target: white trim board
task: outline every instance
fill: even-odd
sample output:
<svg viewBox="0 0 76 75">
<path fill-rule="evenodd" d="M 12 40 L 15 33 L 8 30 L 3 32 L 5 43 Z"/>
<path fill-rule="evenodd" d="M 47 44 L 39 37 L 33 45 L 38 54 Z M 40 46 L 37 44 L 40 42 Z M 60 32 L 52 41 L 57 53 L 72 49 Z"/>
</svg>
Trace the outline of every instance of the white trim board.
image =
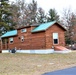
<svg viewBox="0 0 76 75">
<path fill-rule="evenodd" d="M 58 53 L 68 53 L 73 52 L 71 50 L 67 50 L 59 51 L 54 51 L 54 49 L 46 49 L 42 50 L 43 49 L 39 50 L 17 50 L 16 53 L 22 53 L 35 54 L 45 54 Z M 2 53 L 12 53 L 8 51 L 10 50 L 2 50 Z"/>
<path fill-rule="evenodd" d="M 46 49 L 42 50 L 43 49 L 39 50 L 16 50 L 16 53 L 23 53 L 36 54 L 47 54 L 54 53 L 54 49 Z M 10 53 L 9 50 L 2 50 L 2 53 Z"/>
<path fill-rule="evenodd" d="M 73 51 L 69 50 L 64 50 L 62 51 L 54 51 L 54 53 L 64 53 L 62 54 L 66 53 L 69 53 Z"/>
</svg>

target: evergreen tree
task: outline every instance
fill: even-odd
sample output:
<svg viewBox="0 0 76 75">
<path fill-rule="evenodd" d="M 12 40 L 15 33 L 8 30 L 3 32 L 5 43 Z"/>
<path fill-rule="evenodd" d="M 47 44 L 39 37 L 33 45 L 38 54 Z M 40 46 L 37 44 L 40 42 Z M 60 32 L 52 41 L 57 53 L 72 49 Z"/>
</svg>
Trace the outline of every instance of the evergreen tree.
<svg viewBox="0 0 76 75">
<path fill-rule="evenodd" d="M 48 22 L 52 21 L 56 21 L 54 20 L 59 21 L 59 15 L 57 13 L 55 9 L 51 9 L 50 8 L 49 13 L 47 20 Z"/>
<path fill-rule="evenodd" d="M 1 36 L 3 32 L 4 33 L 15 28 L 14 27 L 13 25 L 14 25 L 12 18 L 12 14 L 10 10 L 11 8 L 9 4 L 7 3 L 9 2 L 5 2 L 8 0 L 1 0 L 0 4 L 1 2 L 0 7 L 0 34 Z"/>
</svg>

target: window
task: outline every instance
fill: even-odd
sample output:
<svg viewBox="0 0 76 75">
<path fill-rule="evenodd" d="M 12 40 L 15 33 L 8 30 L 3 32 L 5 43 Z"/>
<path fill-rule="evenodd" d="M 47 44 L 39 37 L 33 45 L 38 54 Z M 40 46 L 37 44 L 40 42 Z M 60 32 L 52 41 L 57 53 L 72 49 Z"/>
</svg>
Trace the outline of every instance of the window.
<svg viewBox="0 0 76 75">
<path fill-rule="evenodd" d="M 54 44 L 58 44 L 58 39 L 54 39 Z"/>
<path fill-rule="evenodd" d="M 9 41 L 11 43 L 13 43 L 13 38 L 10 38 Z"/>
<path fill-rule="evenodd" d="M 58 44 L 58 33 L 53 33 L 53 44 Z"/>
<path fill-rule="evenodd" d="M 24 40 L 24 36 L 21 36 L 21 42 L 25 41 Z"/>
<path fill-rule="evenodd" d="M 21 33 L 26 32 L 26 29 L 21 29 Z"/>
</svg>

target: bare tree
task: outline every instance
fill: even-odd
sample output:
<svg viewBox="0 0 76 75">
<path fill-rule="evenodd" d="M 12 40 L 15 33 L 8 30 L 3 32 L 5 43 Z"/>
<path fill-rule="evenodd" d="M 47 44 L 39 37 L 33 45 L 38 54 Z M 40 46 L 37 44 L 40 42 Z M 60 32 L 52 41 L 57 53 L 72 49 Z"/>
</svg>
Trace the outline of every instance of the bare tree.
<svg viewBox="0 0 76 75">
<path fill-rule="evenodd" d="M 29 3 L 26 8 L 25 11 L 25 23 L 29 25 L 36 23 L 36 19 L 37 9 L 37 2 L 33 0 L 32 1 L 32 3 Z"/>
<path fill-rule="evenodd" d="M 76 31 L 74 27 L 76 26 L 76 14 L 74 12 L 73 13 L 71 9 L 64 9 L 63 14 L 63 18 L 62 16 L 64 25 L 67 29 L 66 38 L 66 42 L 71 44 L 71 46 L 73 42 L 76 41 L 73 37 L 75 36 L 75 31 Z"/>
<path fill-rule="evenodd" d="M 47 20 L 46 15 L 44 10 L 40 7 L 39 9 L 38 7 L 36 18 L 38 23 L 43 23 L 47 22 Z"/>
<path fill-rule="evenodd" d="M 37 2 L 33 0 L 32 1 L 32 2 L 28 4 L 24 1 L 26 0 L 18 0 L 17 2 L 11 5 L 12 7 L 12 9 L 14 21 L 16 21 L 18 27 L 28 25 L 32 25 L 30 24 L 36 23 L 36 19 L 37 9 Z"/>
<path fill-rule="evenodd" d="M 11 10 L 13 14 L 13 20 L 16 24 L 16 26 L 19 25 L 19 19 L 21 18 L 19 18 L 21 14 L 20 13 L 18 5 L 19 4 L 11 3 Z"/>
<path fill-rule="evenodd" d="M 11 4 L 12 10 L 11 10 L 13 13 L 13 18 L 17 25 L 15 26 L 19 27 L 27 25 L 38 24 L 45 22 L 46 22 L 47 18 L 46 20 L 46 16 L 45 13 L 43 9 L 39 7 L 38 9 L 37 5 L 37 1 L 33 0 L 32 1 L 32 2 L 27 4 L 25 1 L 26 0 L 19 0 L 17 1 L 15 2 L 17 3 L 13 3 Z"/>
</svg>

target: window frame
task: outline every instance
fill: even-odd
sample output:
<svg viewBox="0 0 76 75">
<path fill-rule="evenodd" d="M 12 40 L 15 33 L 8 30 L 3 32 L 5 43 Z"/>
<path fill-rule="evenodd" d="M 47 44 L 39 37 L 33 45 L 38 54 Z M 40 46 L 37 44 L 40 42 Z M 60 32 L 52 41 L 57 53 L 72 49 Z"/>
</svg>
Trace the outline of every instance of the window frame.
<svg viewBox="0 0 76 75">
<path fill-rule="evenodd" d="M 21 42 L 24 42 L 24 36 L 21 36 Z"/>
<path fill-rule="evenodd" d="M 12 37 L 10 38 L 9 37 L 9 43 L 12 44 L 13 44 L 14 40 L 15 39 Z M 13 40 L 12 43 L 10 39 L 13 39 Z"/>
<path fill-rule="evenodd" d="M 21 29 L 21 33 L 23 33 L 27 32 L 27 29 L 25 28 L 23 29 Z"/>
<path fill-rule="evenodd" d="M 57 33 L 53 33 L 53 45 L 58 45 L 59 43 L 59 34 Z M 57 38 L 57 43 L 55 43 L 55 41 Z M 55 35 L 54 36 L 54 34 L 55 34 Z M 55 38 L 55 36 L 56 36 L 56 37 Z"/>
</svg>

